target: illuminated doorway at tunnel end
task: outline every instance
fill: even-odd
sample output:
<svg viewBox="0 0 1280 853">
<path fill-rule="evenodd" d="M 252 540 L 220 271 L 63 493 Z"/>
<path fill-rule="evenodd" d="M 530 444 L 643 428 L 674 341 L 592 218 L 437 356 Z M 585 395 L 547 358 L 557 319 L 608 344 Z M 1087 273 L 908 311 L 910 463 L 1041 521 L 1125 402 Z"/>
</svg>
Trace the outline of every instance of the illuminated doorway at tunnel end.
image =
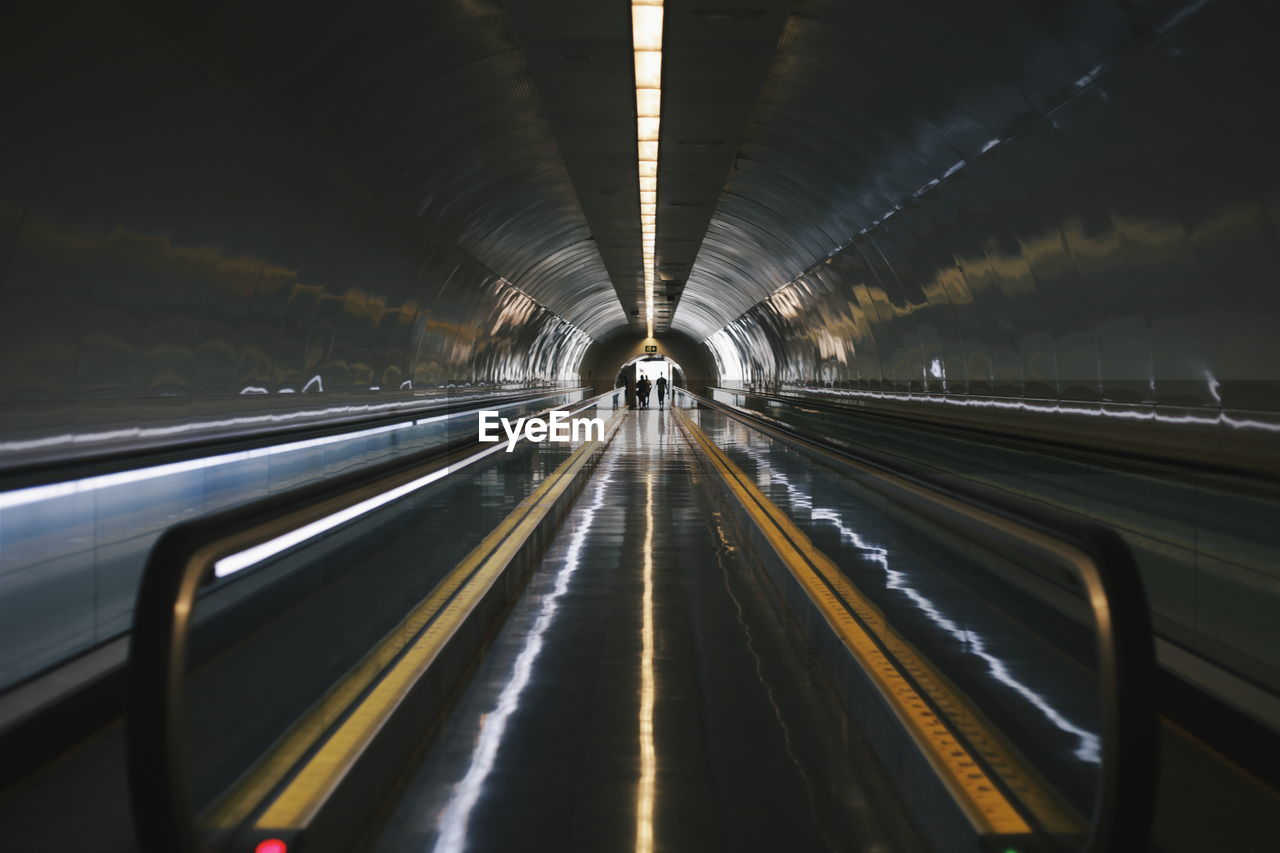
<svg viewBox="0 0 1280 853">
<path fill-rule="evenodd" d="M 631 358 L 619 367 L 614 379 L 614 387 L 621 387 L 626 384 L 626 373 L 633 365 L 635 369 L 634 381 L 638 381 L 643 377 L 649 378 L 655 384 L 660 376 L 666 378 L 670 387 L 684 387 L 686 383 L 686 374 L 681 364 L 668 356 L 656 354 L 644 354 Z"/>
</svg>

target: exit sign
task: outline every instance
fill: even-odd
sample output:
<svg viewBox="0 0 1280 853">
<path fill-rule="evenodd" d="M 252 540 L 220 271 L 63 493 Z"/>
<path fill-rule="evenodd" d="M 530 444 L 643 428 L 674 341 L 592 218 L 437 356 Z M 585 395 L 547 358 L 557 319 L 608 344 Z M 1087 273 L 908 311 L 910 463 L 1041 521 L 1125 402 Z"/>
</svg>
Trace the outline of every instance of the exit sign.
<svg viewBox="0 0 1280 853">
<path fill-rule="evenodd" d="M 658 347 L 655 345 L 645 345 L 645 353 L 655 353 L 658 351 Z"/>
</svg>

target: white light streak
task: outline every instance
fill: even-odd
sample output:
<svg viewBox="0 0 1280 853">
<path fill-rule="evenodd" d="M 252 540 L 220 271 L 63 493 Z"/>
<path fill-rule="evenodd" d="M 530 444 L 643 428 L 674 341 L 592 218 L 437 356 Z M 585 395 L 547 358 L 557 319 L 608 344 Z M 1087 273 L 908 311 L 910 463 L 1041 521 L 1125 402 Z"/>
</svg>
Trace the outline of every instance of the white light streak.
<svg viewBox="0 0 1280 853">
<path fill-rule="evenodd" d="M 556 576 L 553 592 L 542 600 L 537 618 L 531 630 L 524 636 L 524 645 L 500 694 L 493 710 L 483 716 L 480 729 L 466 774 L 454 787 L 452 795 L 442 813 L 439 823 L 439 832 L 433 850 L 437 853 L 458 853 L 465 849 L 471 814 L 483 791 L 485 783 L 492 770 L 510 718 L 519 707 L 521 696 L 530 679 L 533 667 L 543 647 L 543 637 L 556 615 L 559 601 L 567 591 L 572 577 L 580 566 L 582 549 L 594 522 L 596 512 L 603 504 L 612 466 L 611 461 L 601 472 L 591 503 L 584 512 L 580 525 L 573 535 L 562 566 Z"/>
<path fill-rule="evenodd" d="M 976 632 L 962 628 L 944 614 L 933 602 L 910 585 L 907 574 L 890 568 L 887 549 L 865 542 L 856 531 L 846 526 L 838 510 L 814 506 L 811 498 L 792 484 L 786 476 L 771 466 L 763 455 L 744 447 L 745 452 L 756 461 L 758 467 L 786 489 L 790 502 L 798 508 L 809 510 L 812 520 L 829 523 L 838 529 L 840 537 L 862 551 L 863 558 L 880 565 L 885 571 L 887 588 L 902 593 L 936 625 L 954 638 L 962 649 L 984 661 L 992 677 L 1012 689 L 1043 714 L 1054 726 L 1079 739 L 1074 753 L 1082 762 L 1101 764 L 1101 741 L 1097 734 L 1075 725 L 1050 704 L 1043 696 L 1019 680 L 1004 661 L 986 649 L 984 639 Z"/>
<path fill-rule="evenodd" d="M 283 535 L 218 560 L 214 563 L 215 576 L 219 578 L 228 576 L 272 557 L 389 503 L 406 496 L 465 468 L 504 448 L 503 444 L 499 444 L 412 481 L 298 528 Z M 596 405 L 592 401 L 570 412 L 571 417 Z"/>
<path fill-rule="evenodd" d="M 228 576 L 272 557 L 389 503 L 421 489 L 502 449 L 503 445 L 499 444 L 471 456 L 454 465 L 446 466 L 429 474 L 291 531 L 285 534 L 223 558 L 214 563 L 215 576 L 220 578 Z"/>
<path fill-rule="evenodd" d="M 342 434 L 286 443 L 272 446 L 129 470 L 103 475 L 9 491 L 0 494 L 0 509 L 11 508 L 78 493 L 89 492 L 239 462 L 317 447 L 402 429 L 413 426 L 414 422 L 410 421 Z"/>
<path fill-rule="evenodd" d="M 1087 73 L 1076 80 L 1074 84 L 1075 88 L 1080 89 L 1084 88 L 1091 84 L 1098 76 L 1102 69 L 1101 65 L 1096 65 L 1087 72 Z"/>
</svg>

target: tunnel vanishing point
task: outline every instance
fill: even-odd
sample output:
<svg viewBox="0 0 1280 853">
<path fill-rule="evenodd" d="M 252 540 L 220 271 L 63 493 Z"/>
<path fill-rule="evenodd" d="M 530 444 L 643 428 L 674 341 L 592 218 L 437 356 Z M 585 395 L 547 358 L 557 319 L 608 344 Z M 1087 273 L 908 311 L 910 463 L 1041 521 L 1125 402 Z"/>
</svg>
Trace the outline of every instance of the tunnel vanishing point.
<svg viewBox="0 0 1280 853">
<path fill-rule="evenodd" d="M 1280 848 L 1280 5 L 1243 0 L 373 0 L 366 2 L 51 0 L 8 4 L 0 16 L 0 843 L 4 851 L 897 851 L 1260 851 Z"/>
</svg>

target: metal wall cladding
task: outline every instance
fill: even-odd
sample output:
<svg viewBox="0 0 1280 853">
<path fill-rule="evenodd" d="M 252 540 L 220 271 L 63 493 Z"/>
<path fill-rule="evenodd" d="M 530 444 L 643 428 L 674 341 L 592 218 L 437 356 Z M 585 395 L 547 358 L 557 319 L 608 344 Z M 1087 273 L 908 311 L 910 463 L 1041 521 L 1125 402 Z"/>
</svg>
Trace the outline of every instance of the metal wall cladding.
<svg viewBox="0 0 1280 853">
<path fill-rule="evenodd" d="M 860 4 L 805 2 L 794 15 L 681 305 L 704 304 L 704 312 L 678 313 L 675 325 L 709 341 L 725 375 L 753 381 L 934 402 L 937 411 L 1002 419 L 1023 410 L 1058 417 L 1060 433 L 1124 432 L 1131 445 L 1275 461 L 1280 407 L 1280 181 L 1272 163 L 1280 138 L 1280 66 L 1268 41 L 1276 10 L 1231 2 L 1118 4 L 1093 0 L 1022 7 L 996 3 Z M 717 330 L 705 320 L 719 304 L 726 325 Z"/>
<path fill-rule="evenodd" d="M 139 422 L 164 421 L 174 431 L 197 434 L 203 419 L 224 424 L 228 413 L 282 413 L 303 408 L 321 391 L 328 410 L 346 400 L 356 406 L 378 395 L 443 392 L 455 387 L 524 386 L 576 381 L 576 365 L 592 338 L 534 298 L 543 295 L 537 258 L 559 264 L 564 257 L 494 237 L 507 225 L 480 221 L 481 199 L 454 194 L 475 208 L 414 222 L 272 115 L 193 67 L 186 56 L 146 28 L 94 3 L 68 10 L 43 7 L 5 27 L 5 57 L 17 72 L 3 74 L 7 115 L 0 160 L 0 456 L 67 455 L 100 444 L 136 441 Z M 503 172 L 516 207 L 545 226 L 547 241 L 564 240 L 551 213 L 526 206 L 515 173 Z M 465 163 L 449 173 L 450 149 L 424 145 L 418 150 L 436 172 L 461 181 Z M 333 63 L 318 56 L 310 67 L 283 62 L 281 79 Z M 525 281 L 501 274 L 466 249 L 510 265 Z M 382 145 L 404 137 L 384 127 L 365 142 Z M 425 191 L 433 204 L 447 205 L 450 189 L 442 185 Z M 548 154 L 538 147 L 522 155 L 531 169 Z M 579 288 L 580 309 L 607 313 Z M 487 238 L 506 246 L 507 256 L 484 249 Z M 387 163 L 387 156 L 374 152 L 362 163 Z M 607 279 L 601 292 L 618 307 Z M 508 156 L 526 141 L 511 139 Z M 405 61 L 403 50 L 383 57 Z"/>
</svg>

